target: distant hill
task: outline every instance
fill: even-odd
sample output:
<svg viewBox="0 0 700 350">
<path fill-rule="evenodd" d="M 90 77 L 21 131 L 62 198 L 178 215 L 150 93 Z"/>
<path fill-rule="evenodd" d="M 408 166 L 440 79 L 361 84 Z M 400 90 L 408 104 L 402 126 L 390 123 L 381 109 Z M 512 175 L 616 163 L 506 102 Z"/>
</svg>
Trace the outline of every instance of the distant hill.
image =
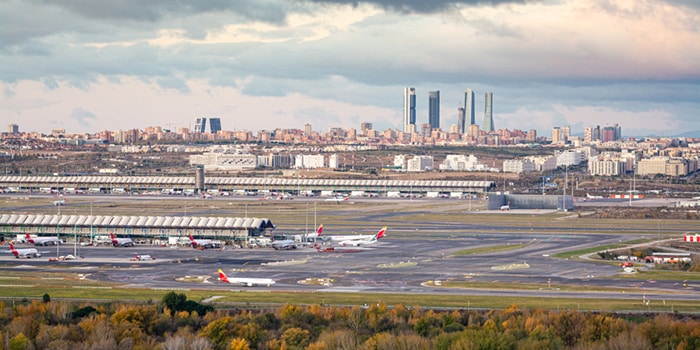
<svg viewBox="0 0 700 350">
<path fill-rule="evenodd" d="M 696 130 L 692 131 L 688 131 L 674 136 L 672 137 L 679 137 L 696 138 L 700 138 L 700 130 Z"/>
</svg>

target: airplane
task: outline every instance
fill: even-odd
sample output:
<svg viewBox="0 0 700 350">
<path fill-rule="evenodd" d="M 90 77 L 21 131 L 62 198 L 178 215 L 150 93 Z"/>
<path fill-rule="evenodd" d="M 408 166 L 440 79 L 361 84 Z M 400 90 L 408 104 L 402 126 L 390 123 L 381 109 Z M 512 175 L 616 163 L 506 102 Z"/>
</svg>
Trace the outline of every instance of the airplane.
<svg viewBox="0 0 700 350">
<path fill-rule="evenodd" d="M 313 233 L 297 235 L 284 236 L 291 239 L 292 239 L 296 242 L 312 242 L 316 240 L 321 238 L 321 234 L 323 229 L 323 224 L 320 224 L 320 225 L 317 230 L 315 236 Z"/>
<path fill-rule="evenodd" d="M 329 238 L 332 243 L 347 242 L 359 240 L 361 241 L 363 240 L 367 241 L 377 236 L 381 236 L 380 238 L 384 236 L 387 230 L 387 226 L 383 226 L 376 234 L 366 235 L 344 235 L 324 236 Z"/>
<path fill-rule="evenodd" d="M 202 193 L 202 198 L 205 199 L 210 199 L 214 197 L 211 194 L 207 193 Z"/>
<path fill-rule="evenodd" d="M 276 250 L 286 250 L 297 249 L 297 245 L 295 241 L 292 239 L 284 239 L 286 240 L 282 240 L 272 241 L 271 246 Z"/>
<path fill-rule="evenodd" d="M 134 260 L 139 261 L 144 261 L 155 260 L 156 258 L 150 255 L 140 255 L 135 253 L 135 257 Z"/>
<path fill-rule="evenodd" d="M 11 242 L 9 243 L 10 247 L 10 252 L 15 255 L 16 258 L 24 258 L 41 257 L 41 253 L 36 250 L 38 249 L 32 248 L 15 249 L 14 244 Z"/>
<path fill-rule="evenodd" d="M 340 246 L 353 246 L 358 247 L 362 245 L 366 245 L 373 244 L 377 243 L 378 240 L 384 237 L 387 227 L 385 226 L 378 232 L 374 235 L 369 238 L 354 239 L 350 239 L 339 242 Z"/>
<path fill-rule="evenodd" d="M 42 246 L 53 245 L 57 245 L 61 244 L 61 241 L 56 237 L 40 237 L 32 238 L 29 233 L 26 233 L 25 237 L 28 242 L 34 244 L 35 246 L 44 245 Z"/>
<path fill-rule="evenodd" d="M 219 269 L 218 272 L 219 276 L 219 280 L 226 283 L 235 284 L 239 284 L 245 286 L 251 287 L 255 285 L 263 285 L 270 286 L 276 282 L 272 279 L 266 278 L 251 278 L 233 277 L 231 278 L 227 277 L 223 270 Z"/>
<path fill-rule="evenodd" d="M 503 211 L 509 211 L 510 209 L 510 202 L 507 203 L 507 204 L 500 207 L 500 210 Z"/>
<path fill-rule="evenodd" d="M 220 248 L 220 245 L 216 243 L 209 239 L 194 239 L 192 235 L 189 236 L 189 237 L 191 245 L 194 249 L 203 249 Z"/>
<path fill-rule="evenodd" d="M 282 193 L 278 195 L 277 200 L 292 200 L 295 198 L 290 194 L 286 193 Z"/>
<path fill-rule="evenodd" d="M 325 201 L 340 203 L 345 201 L 349 201 L 349 197 L 337 196 L 336 197 L 325 199 Z"/>
<path fill-rule="evenodd" d="M 110 233 L 110 238 L 114 247 L 120 247 L 118 246 L 127 247 L 131 247 L 135 246 L 135 244 L 132 239 L 128 238 L 116 238 L 116 236 L 112 233 Z"/>
<path fill-rule="evenodd" d="M 64 198 L 60 198 L 60 199 L 53 201 L 53 203 L 56 207 L 57 206 L 65 205 L 65 200 Z"/>
<path fill-rule="evenodd" d="M 603 199 L 603 196 L 597 196 L 591 195 L 588 193 L 586 193 L 587 200 L 588 199 Z"/>
</svg>

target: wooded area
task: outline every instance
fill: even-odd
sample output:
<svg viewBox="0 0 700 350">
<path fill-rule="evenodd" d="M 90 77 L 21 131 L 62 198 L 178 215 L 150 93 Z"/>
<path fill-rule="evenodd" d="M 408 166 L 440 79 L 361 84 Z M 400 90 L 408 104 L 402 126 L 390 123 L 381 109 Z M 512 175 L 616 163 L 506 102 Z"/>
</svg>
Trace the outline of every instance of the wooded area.
<svg viewBox="0 0 700 350">
<path fill-rule="evenodd" d="M 101 350 L 124 349 L 202 350 L 207 349 L 378 349 L 587 349 L 700 349 L 700 322 L 697 316 L 674 314 L 645 315 L 578 312 L 573 310 L 553 311 L 539 309 L 523 310 L 514 305 L 504 310 L 430 310 L 399 305 L 393 308 L 380 304 L 350 307 L 285 305 L 273 310 L 218 309 L 187 299 L 185 294 L 169 292 L 160 301 L 143 304 L 103 303 L 88 303 L 76 304 L 65 301 L 52 301 L 48 294 L 40 301 L 0 302 L 0 343 L 3 349 L 97 349 Z"/>
</svg>

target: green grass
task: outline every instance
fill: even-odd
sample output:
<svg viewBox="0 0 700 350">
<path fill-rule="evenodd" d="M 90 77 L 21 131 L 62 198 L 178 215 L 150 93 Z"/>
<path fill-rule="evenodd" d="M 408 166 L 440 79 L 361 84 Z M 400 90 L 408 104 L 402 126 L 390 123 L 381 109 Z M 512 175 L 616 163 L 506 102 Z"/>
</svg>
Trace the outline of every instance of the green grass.
<svg viewBox="0 0 700 350">
<path fill-rule="evenodd" d="M 514 304 L 526 308 L 563 309 L 617 311 L 628 310 L 670 312 L 673 306 L 673 311 L 684 312 L 700 312 L 700 303 L 693 301 L 676 301 L 672 303 L 652 300 L 649 306 L 643 305 L 641 300 L 612 299 L 516 297 L 465 295 L 379 293 L 338 293 L 316 292 L 262 291 L 249 291 L 242 287 L 240 289 L 226 290 L 184 289 L 173 291 L 186 294 L 189 299 L 199 301 L 215 296 L 223 296 L 214 303 L 220 306 L 271 307 L 288 304 L 360 305 L 378 303 L 384 303 L 391 306 L 400 304 L 410 306 L 459 308 L 506 308 Z M 47 272 L 44 276 L 49 278 L 25 277 L 18 278 L 19 273 L 10 271 L 0 279 L 0 297 L 14 299 L 41 299 L 44 294 L 48 294 L 53 299 L 75 299 L 80 300 L 136 302 L 159 301 L 170 289 L 126 288 L 119 284 L 81 280 L 68 274 Z M 473 287 L 493 288 L 494 284 L 461 282 L 454 282 L 456 287 Z M 516 284 L 508 286 L 500 286 L 504 289 L 535 289 L 543 286 L 523 284 Z M 566 286 L 567 290 L 578 290 L 577 287 Z M 580 286 L 581 290 L 590 290 Z M 566 290 L 562 286 L 555 286 Z"/>
<path fill-rule="evenodd" d="M 485 254 L 505 251 L 519 249 L 526 247 L 530 244 L 526 243 L 524 244 L 516 244 L 506 245 L 492 246 L 476 248 L 461 250 L 456 252 L 451 255 L 453 256 L 461 256 L 470 255 Z"/>
</svg>

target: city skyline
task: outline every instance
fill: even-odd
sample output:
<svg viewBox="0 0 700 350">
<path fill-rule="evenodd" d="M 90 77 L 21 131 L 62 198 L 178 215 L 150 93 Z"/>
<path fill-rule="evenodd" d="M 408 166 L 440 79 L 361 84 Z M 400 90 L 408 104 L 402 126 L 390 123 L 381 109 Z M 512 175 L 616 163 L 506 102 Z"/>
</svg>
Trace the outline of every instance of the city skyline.
<svg viewBox="0 0 700 350">
<path fill-rule="evenodd" d="M 376 129 L 403 129 L 403 104 L 396 91 L 410 85 L 417 91 L 416 124 L 428 123 L 427 91 L 440 91 L 441 129 L 448 130 L 468 88 L 480 95 L 490 91 L 498 96 L 492 119 L 497 129 L 534 129 L 544 136 L 556 125 L 569 125 L 580 131 L 587 125 L 621 124 L 627 136 L 672 136 L 700 129 L 700 34 L 694 26 L 700 21 L 700 3 L 688 0 L 632 1 L 559 0 L 536 2 L 521 0 L 442 0 L 428 4 L 414 1 L 377 0 L 363 1 L 335 0 L 268 1 L 263 5 L 243 0 L 193 4 L 157 2 L 144 6 L 120 0 L 106 4 L 83 1 L 55 2 L 9 0 L 0 3 L 0 55 L 5 69 L 0 69 L 0 115 L 5 123 L 22 125 L 22 130 L 45 132 L 61 127 L 72 133 L 159 126 L 170 129 L 192 127 L 196 116 L 213 115 L 225 120 L 227 130 L 254 130 L 297 127 L 309 122 L 319 129 L 356 127 L 362 122 L 372 122 Z"/>
</svg>

